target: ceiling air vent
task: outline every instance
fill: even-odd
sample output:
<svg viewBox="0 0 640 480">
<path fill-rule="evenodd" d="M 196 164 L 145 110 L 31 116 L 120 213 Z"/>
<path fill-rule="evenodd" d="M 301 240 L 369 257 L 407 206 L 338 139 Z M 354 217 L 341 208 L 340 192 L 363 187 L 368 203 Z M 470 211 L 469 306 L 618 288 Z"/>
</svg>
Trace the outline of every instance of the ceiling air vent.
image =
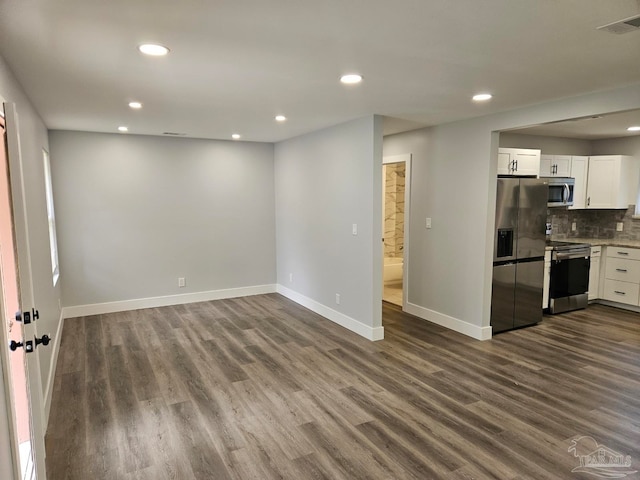
<svg viewBox="0 0 640 480">
<path fill-rule="evenodd" d="M 606 31 L 610 33 L 619 34 L 629 33 L 630 32 L 640 30 L 640 15 L 636 15 L 631 17 L 598 27 L 596 29 Z"/>
</svg>

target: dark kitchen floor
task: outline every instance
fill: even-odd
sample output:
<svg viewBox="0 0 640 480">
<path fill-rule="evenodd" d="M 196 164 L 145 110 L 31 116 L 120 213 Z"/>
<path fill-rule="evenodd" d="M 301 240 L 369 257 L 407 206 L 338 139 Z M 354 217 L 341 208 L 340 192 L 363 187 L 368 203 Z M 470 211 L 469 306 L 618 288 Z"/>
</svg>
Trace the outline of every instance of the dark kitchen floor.
<svg viewBox="0 0 640 480">
<path fill-rule="evenodd" d="M 297 479 L 556 479 L 593 478 L 593 470 L 571 473 L 594 445 L 591 441 L 632 458 L 632 467 L 613 470 L 640 470 L 640 315 L 603 306 L 547 318 L 538 326 L 502 334 L 482 343 L 403 313 L 396 307 L 384 304 L 385 341 L 369 342 L 274 293 L 267 295 L 65 320 L 47 439 L 48 479 Z M 575 438 L 576 451 L 569 451 Z"/>
</svg>

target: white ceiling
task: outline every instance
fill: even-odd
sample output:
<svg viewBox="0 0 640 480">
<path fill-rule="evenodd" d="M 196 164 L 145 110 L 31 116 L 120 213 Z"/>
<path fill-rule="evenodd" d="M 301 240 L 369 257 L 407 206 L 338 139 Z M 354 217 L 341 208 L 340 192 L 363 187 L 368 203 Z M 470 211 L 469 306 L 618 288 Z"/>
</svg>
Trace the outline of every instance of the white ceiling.
<svg viewBox="0 0 640 480">
<path fill-rule="evenodd" d="M 118 125 L 128 125 L 131 133 L 158 135 L 166 131 L 185 133 L 191 137 L 227 139 L 236 131 L 246 140 L 274 142 L 365 115 L 378 114 L 392 117 L 386 125 L 386 133 L 468 118 L 556 99 L 640 82 L 640 30 L 622 36 L 599 31 L 595 27 L 640 13 L 639 0 L 317 0 L 181 0 L 1 0 L 0 5 L 0 52 L 50 128 L 115 132 Z M 156 41 L 172 49 L 166 58 L 146 58 L 136 51 L 137 44 Z M 337 81 L 340 75 L 354 70 L 365 76 L 362 85 L 346 87 Z M 470 97 L 481 90 L 494 93 L 494 99 L 488 104 L 472 104 Z M 142 111 L 131 111 L 126 104 L 133 99 L 144 103 Z M 277 113 L 289 117 L 283 125 L 272 121 Z"/>
</svg>

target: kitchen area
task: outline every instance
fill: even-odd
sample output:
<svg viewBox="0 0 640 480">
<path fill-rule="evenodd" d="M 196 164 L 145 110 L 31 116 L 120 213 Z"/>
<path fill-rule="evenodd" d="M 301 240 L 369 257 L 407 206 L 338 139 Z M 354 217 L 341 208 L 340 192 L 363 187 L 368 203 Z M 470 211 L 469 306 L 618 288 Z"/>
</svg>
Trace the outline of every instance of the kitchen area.
<svg viewBox="0 0 640 480">
<path fill-rule="evenodd" d="M 584 308 L 595 302 L 640 313 L 640 212 L 636 212 L 640 181 L 640 129 L 629 128 L 640 126 L 640 111 L 631 111 L 609 115 L 585 118 L 538 126 L 501 133 L 499 145 L 495 235 L 494 244 L 491 326 L 494 334 L 536 324 L 543 320 L 545 314 L 553 315 Z"/>
</svg>

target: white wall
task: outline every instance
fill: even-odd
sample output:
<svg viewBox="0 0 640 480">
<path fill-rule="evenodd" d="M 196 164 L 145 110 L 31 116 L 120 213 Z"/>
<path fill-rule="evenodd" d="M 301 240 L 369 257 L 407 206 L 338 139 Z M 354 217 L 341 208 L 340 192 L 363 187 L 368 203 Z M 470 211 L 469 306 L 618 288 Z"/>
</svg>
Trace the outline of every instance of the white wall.
<svg viewBox="0 0 640 480">
<path fill-rule="evenodd" d="M 382 253 L 381 230 L 381 197 L 382 123 L 380 117 L 370 116 L 279 143 L 275 146 L 276 228 L 277 233 L 278 283 L 282 293 L 369 338 L 381 338 Z M 352 224 L 358 225 L 358 235 L 352 235 Z M 335 299 L 336 292 L 341 295 L 341 303 L 337 305 Z"/>
<path fill-rule="evenodd" d="M 34 305 L 23 305 L 23 309 L 38 308 L 41 317 L 35 325 L 39 335 L 48 334 L 55 338 L 61 323 L 60 316 L 59 300 L 61 296 L 60 285 L 54 287 L 52 279 L 47 215 L 45 195 L 45 186 L 42 149 L 48 149 L 48 137 L 45 125 L 2 58 L 0 56 L 0 95 L 8 102 L 15 103 L 18 117 L 23 177 L 26 190 L 25 204 L 27 220 L 26 224 L 29 234 L 29 254 L 31 259 L 32 281 L 32 292 L 22 290 L 21 298 L 30 297 L 33 292 Z M 43 398 L 47 398 L 50 387 L 49 383 L 53 376 L 55 364 L 53 343 L 49 348 L 41 348 L 37 350 L 39 358 Z M 18 242 L 25 246 L 24 239 L 18 236 Z"/>
<path fill-rule="evenodd" d="M 275 231 L 273 175 L 273 146 L 269 144 L 62 131 L 51 131 L 50 136 L 52 172 L 65 306 L 87 305 L 263 285 L 275 284 Z M 186 288 L 178 288 L 178 277 L 186 277 Z"/>
<path fill-rule="evenodd" d="M 592 155 L 626 155 L 633 156 L 640 159 L 640 135 L 636 135 L 632 136 L 598 140 L 592 142 L 593 146 Z"/>
<path fill-rule="evenodd" d="M 466 123 L 462 123 L 430 128 L 384 137 L 384 156 L 406 153 L 412 153 L 411 204 L 408 279 L 409 286 L 407 311 L 478 338 L 488 334 L 483 329 L 482 309 L 477 307 L 483 302 L 484 260 L 474 249 L 483 247 L 484 233 L 487 227 L 488 180 L 489 162 L 472 158 L 467 145 L 475 143 L 478 148 L 490 149 L 491 137 Z M 432 218 L 432 229 L 425 229 L 425 217 Z"/>
<path fill-rule="evenodd" d="M 504 132 L 500 134 L 499 146 L 506 148 L 524 148 L 537 149 L 541 150 L 542 154 L 569 155 L 591 155 L 592 143 L 590 140 L 558 137 L 518 134 L 518 133 Z"/>
<path fill-rule="evenodd" d="M 498 131 L 590 115 L 627 110 L 640 107 L 640 84 L 633 86 L 571 98 L 511 111 L 387 137 L 384 144 L 384 155 L 413 153 L 412 170 L 409 287 L 410 312 L 478 338 L 487 338 L 490 334 L 490 314 L 493 236 L 497 163 Z M 427 231 L 424 227 L 424 219 L 431 216 L 433 228 Z"/>
</svg>

